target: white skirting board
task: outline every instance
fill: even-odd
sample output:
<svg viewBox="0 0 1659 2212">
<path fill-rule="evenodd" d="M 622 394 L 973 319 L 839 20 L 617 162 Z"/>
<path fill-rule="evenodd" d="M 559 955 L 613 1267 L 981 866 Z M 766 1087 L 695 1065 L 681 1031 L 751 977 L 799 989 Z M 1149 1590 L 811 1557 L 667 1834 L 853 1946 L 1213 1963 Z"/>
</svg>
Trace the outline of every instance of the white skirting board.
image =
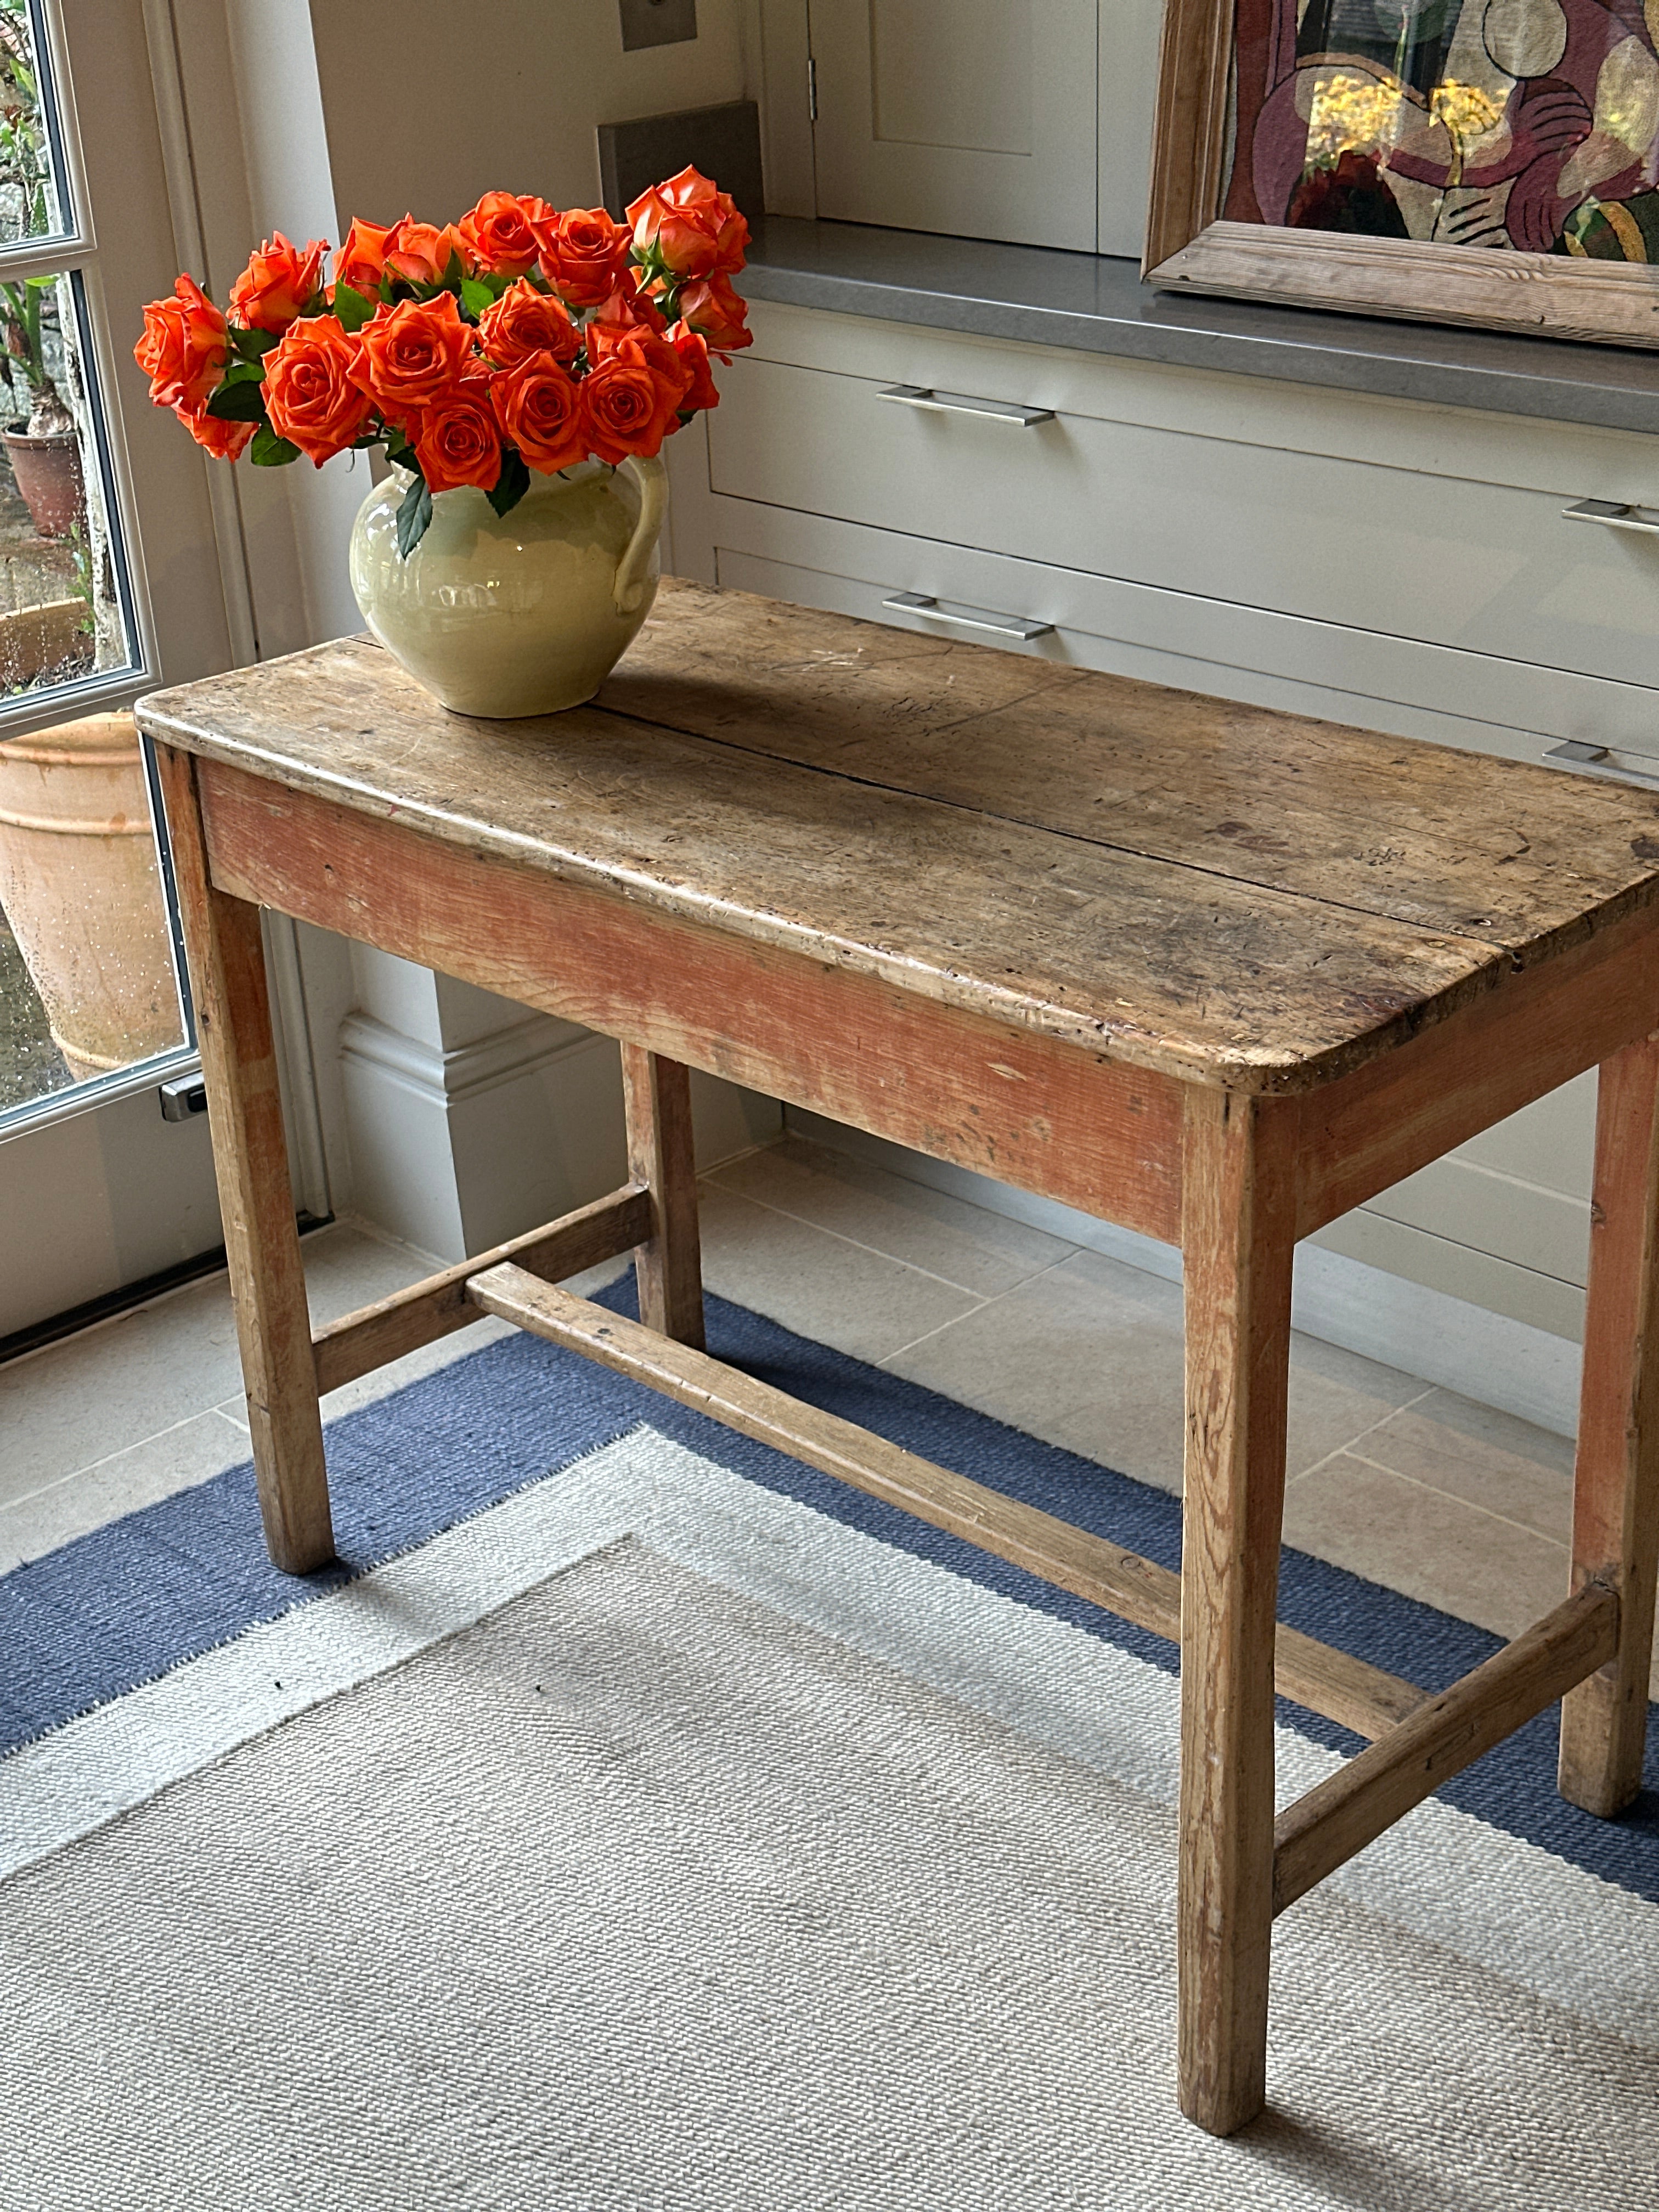
<svg viewBox="0 0 1659 2212">
<path fill-rule="evenodd" d="M 1304 1243 L 1297 1253 L 1293 1319 L 1297 1329 L 1567 1437 L 1576 1435 L 1582 1350 L 1577 1342 L 1316 1245 Z M 787 1108 L 786 1129 L 1170 1280 L 1181 1279 L 1179 1249 L 799 1109 Z"/>
</svg>

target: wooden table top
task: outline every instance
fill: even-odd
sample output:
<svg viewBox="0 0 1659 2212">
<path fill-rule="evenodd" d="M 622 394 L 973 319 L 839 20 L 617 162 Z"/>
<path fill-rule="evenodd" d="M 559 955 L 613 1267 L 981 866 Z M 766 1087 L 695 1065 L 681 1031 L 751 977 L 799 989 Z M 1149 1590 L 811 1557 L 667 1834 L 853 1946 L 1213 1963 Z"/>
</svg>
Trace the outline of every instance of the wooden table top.
<svg viewBox="0 0 1659 2212">
<path fill-rule="evenodd" d="M 700 923 L 880 975 L 904 988 L 1172 1075 L 1245 1091 L 1294 1091 L 1331 1079 L 1659 896 L 1659 793 L 1243 706 L 684 582 L 665 581 L 646 629 L 592 706 L 540 720 L 494 723 L 449 715 L 368 639 L 349 639 L 162 693 L 140 702 L 139 721 L 156 738 L 300 790 Z"/>
</svg>

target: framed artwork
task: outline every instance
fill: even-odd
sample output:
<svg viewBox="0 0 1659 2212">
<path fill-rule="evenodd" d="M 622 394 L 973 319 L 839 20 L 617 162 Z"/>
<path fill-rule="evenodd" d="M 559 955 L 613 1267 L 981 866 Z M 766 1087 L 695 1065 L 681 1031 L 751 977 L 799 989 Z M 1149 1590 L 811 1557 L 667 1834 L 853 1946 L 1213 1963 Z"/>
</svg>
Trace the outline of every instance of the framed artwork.
<svg viewBox="0 0 1659 2212">
<path fill-rule="evenodd" d="M 1158 286 L 1659 348 L 1659 0 L 1168 0 L 1161 56 L 1146 273 Z"/>
</svg>

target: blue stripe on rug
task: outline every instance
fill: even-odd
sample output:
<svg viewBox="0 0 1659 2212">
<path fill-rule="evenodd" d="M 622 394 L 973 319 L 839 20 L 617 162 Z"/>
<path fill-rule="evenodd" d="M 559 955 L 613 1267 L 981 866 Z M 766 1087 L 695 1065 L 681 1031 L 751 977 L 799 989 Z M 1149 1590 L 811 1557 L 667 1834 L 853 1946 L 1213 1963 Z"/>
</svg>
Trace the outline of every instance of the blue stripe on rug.
<svg viewBox="0 0 1659 2212">
<path fill-rule="evenodd" d="M 645 1423 L 742 1475 L 1175 1671 L 1172 1645 L 574 1354 L 520 1335 L 499 1341 L 327 1428 L 340 1564 L 299 1583 L 273 1570 L 264 1554 L 251 1468 L 245 1465 L 140 1511 L 0 1577 L 0 1753 L 9 1752 L 264 1620 L 316 1598 Z M 1174 1569 L 1180 1565 L 1180 1504 L 1167 1495 L 794 1334 L 746 1310 L 708 1299 L 710 1351 L 763 1380 Z M 1620 1819 L 1602 1822 L 1562 1801 L 1555 1789 L 1555 1722 L 1552 1710 L 1443 1788 L 1443 1799 L 1650 1900 L 1659 1903 L 1659 1729 L 1650 1729 L 1645 1789 Z M 1287 1547 L 1282 1558 L 1280 1615 L 1285 1622 L 1434 1690 L 1442 1687 L 1498 1650 L 1500 1638 Z M 1281 1700 L 1280 1719 L 1316 1741 L 1352 1753 L 1361 1740 Z M 601 1301 L 618 1312 L 635 1313 L 632 1279 L 623 1279 Z"/>
</svg>

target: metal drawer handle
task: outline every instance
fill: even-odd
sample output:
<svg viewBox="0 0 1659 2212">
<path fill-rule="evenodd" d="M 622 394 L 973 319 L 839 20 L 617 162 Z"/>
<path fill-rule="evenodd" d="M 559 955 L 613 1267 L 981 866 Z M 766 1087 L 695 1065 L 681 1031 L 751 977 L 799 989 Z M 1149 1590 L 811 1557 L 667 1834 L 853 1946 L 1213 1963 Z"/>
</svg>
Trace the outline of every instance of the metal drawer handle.
<svg viewBox="0 0 1659 2212">
<path fill-rule="evenodd" d="M 928 388 L 899 385 L 882 389 L 879 398 L 927 411 L 965 414 L 1001 422 L 1020 428 L 1028 428 L 1054 420 L 1054 410 L 941 392 Z"/>
<path fill-rule="evenodd" d="M 1028 641 L 1053 633 L 1054 625 L 1051 623 L 988 612 L 955 613 L 941 609 L 935 597 L 913 592 L 901 592 L 884 599 L 881 604 L 884 610 L 925 615 L 929 619 L 965 629 Z"/>
<path fill-rule="evenodd" d="M 1563 518 L 1571 521 L 1596 523 L 1604 526 L 1641 533 L 1659 535 L 1659 517 L 1644 520 L 1652 512 L 1634 504 L 1588 499 L 1563 510 Z"/>
</svg>

